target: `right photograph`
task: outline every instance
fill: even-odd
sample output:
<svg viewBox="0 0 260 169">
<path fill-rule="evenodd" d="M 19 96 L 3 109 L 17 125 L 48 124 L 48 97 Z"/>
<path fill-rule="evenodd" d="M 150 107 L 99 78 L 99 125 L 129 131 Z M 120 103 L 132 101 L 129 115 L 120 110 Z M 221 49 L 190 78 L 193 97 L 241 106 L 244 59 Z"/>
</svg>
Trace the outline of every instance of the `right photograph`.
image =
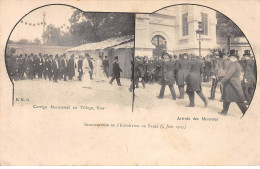
<svg viewBox="0 0 260 169">
<path fill-rule="evenodd" d="M 207 115 L 207 113 L 216 117 L 220 117 L 227 116 L 237 118 L 241 118 L 246 115 L 246 112 L 249 107 L 254 95 L 257 80 L 257 71 L 255 57 L 249 42 L 240 28 L 231 20 L 223 14 L 213 9 L 197 5 L 177 5 L 164 8 L 149 14 L 136 14 L 135 37 L 135 56 L 132 65 L 133 69 L 132 81 L 129 90 L 134 92 L 134 111 L 145 110 L 157 113 L 158 111 L 167 112 L 173 112 L 178 115 Z"/>
</svg>

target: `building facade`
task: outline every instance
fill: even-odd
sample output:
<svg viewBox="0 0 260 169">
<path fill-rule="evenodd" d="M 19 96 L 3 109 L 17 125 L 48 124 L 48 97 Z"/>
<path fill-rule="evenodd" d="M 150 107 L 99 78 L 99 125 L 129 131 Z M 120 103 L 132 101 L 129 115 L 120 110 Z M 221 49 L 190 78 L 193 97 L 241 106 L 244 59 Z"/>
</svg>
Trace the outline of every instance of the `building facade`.
<svg viewBox="0 0 260 169">
<path fill-rule="evenodd" d="M 166 51 L 171 54 L 190 53 L 199 54 L 199 47 L 198 34 L 195 33 L 198 28 L 198 22 L 201 21 L 204 32 L 201 36 L 201 52 L 203 57 L 209 53 L 209 49 L 217 47 L 216 38 L 216 26 L 217 22 L 216 15 L 216 11 L 208 8 L 194 5 L 178 5 L 176 6 L 168 7 L 151 14 L 136 14 L 135 47 L 135 56 L 142 56 L 155 57 L 160 56 L 163 51 Z"/>
</svg>

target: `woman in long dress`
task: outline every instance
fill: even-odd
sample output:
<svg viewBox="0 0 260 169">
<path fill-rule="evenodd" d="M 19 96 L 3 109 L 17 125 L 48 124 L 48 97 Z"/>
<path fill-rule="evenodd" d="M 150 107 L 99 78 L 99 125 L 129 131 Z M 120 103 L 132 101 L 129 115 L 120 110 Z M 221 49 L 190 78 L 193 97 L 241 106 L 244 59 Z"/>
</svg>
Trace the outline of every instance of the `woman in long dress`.
<svg viewBox="0 0 260 169">
<path fill-rule="evenodd" d="M 97 64 L 96 71 L 96 77 L 97 79 L 95 80 L 103 82 L 105 81 L 105 74 L 103 68 L 103 63 L 102 65 L 103 60 L 102 62 L 102 56 L 99 56 L 99 59 L 97 61 L 96 66 Z"/>
<path fill-rule="evenodd" d="M 83 79 L 82 77 L 83 81 L 82 79 L 84 86 L 83 86 L 84 88 L 92 86 L 91 85 L 90 74 L 89 70 L 90 72 L 91 70 L 89 66 L 88 60 L 89 59 L 85 58 L 83 60 Z"/>
</svg>

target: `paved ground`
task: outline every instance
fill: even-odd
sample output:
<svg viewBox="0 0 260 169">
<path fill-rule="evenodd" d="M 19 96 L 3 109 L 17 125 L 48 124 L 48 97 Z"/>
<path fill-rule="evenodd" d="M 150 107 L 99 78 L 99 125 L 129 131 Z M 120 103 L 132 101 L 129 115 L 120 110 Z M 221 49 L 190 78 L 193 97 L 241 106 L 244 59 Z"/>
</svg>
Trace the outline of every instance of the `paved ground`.
<svg viewBox="0 0 260 169">
<path fill-rule="evenodd" d="M 33 80 L 25 80 L 15 81 L 14 99 L 29 99 L 29 101 L 14 101 L 15 105 L 48 105 L 67 106 L 65 105 L 76 106 L 101 106 L 112 109 L 117 108 L 132 110 L 132 93 L 128 91 L 130 83 L 130 79 L 121 79 L 123 86 L 117 86 L 115 80 L 112 86 L 107 81 L 102 82 L 91 81 L 91 85 L 87 85 L 83 82 L 80 82 L 75 79 L 71 81 L 63 82 L 65 81 L 59 81 L 55 83 L 51 81 L 40 79 L 35 79 Z M 219 88 L 217 88 L 215 101 L 209 101 L 209 105 L 206 109 L 203 102 L 195 93 L 195 101 L 196 107 L 192 108 L 185 107 L 189 104 L 189 102 L 187 94 L 185 94 L 185 99 L 175 101 L 171 99 L 169 88 L 166 87 L 164 99 L 157 99 L 161 85 L 155 84 L 147 84 L 145 89 L 140 83 L 140 87 L 134 91 L 136 95 L 133 106 L 134 112 L 142 111 L 157 112 L 162 110 L 166 111 L 167 110 L 182 115 L 192 114 L 193 115 L 209 113 L 218 116 L 217 112 L 221 111 L 222 107 L 222 102 L 220 102 L 220 93 Z M 230 107 L 229 116 L 234 117 L 240 117 L 242 114 L 234 102 Z M 204 95 L 208 98 L 210 95 L 210 82 L 202 85 Z M 178 97 L 179 94 L 178 87 L 174 85 Z"/>
</svg>

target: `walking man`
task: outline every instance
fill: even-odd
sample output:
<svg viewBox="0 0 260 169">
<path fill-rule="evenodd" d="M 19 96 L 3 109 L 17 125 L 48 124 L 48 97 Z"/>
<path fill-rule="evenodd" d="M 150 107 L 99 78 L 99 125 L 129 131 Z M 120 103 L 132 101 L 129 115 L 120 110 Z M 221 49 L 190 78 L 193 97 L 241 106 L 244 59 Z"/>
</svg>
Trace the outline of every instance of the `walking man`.
<svg viewBox="0 0 260 169">
<path fill-rule="evenodd" d="M 236 102 L 236 103 L 240 109 L 243 115 L 241 118 L 243 117 L 247 109 L 247 107 L 245 103 L 244 104 L 245 99 L 244 94 L 242 88 L 240 79 L 241 67 L 238 61 L 239 57 L 236 50 L 230 50 L 230 53 L 229 58 L 230 62 L 226 70 L 226 73 L 224 77 L 220 82 L 220 83 L 223 87 L 223 92 L 222 96 L 223 104 L 223 109 L 219 114 L 223 115 L 227 115 L 228 110 L 230 105 L 230 102 Z"/>
<path fill-rule="evenodd" d="M 201 75 L 203 71 L 203 66 L 202 62 L 198 59 L 194 58 L 196 57 L 194 56 L 191 61 L 191 67 L 190 72 L 187 78 L 187 87 L 186 91 L 189 97 L 190 104 L 186 106 L 189 107 L 194 107 L 195 105 L 194 101 L 195 99 L 195 93 L 193 92 L 196 92 L 203 101 L 204 103 L 204 105 L 206 108 L 208 103 L 202 91 L 201 82 Z"/>
<path fill-rule="evenodd" d="M 162 65 L 163 75 L 163 77 L 161 83 L 161 87 L 159 97 L 157 98 L 162 99 L 163 99 L 166 85 L 168 85 L 171 92 L 172 98 L 174 100 L 176 100 L 176 95 L 175 90 L 173 86 L 174 82 L 175 84 L 174 73 L 174 64 L 175 63 L 171 62 L 171 57 L 168 53 L 164 53 L 162 54 L 162 58 L 164 61 Z"/>
<path fill-rule="evenodd" d="M 113 81 L 116 79 L 118 86 L 122 86 L 120 82 L 120 72 L 122 72 L 121 68 L 120 68 L 118 60 L 118 56 L 115 56 L 115 60 L 114 58 L 115 61 L 113 65 L 113 73 L 112 78 L 109 83 L 112 85 Z"/>
</svg>

